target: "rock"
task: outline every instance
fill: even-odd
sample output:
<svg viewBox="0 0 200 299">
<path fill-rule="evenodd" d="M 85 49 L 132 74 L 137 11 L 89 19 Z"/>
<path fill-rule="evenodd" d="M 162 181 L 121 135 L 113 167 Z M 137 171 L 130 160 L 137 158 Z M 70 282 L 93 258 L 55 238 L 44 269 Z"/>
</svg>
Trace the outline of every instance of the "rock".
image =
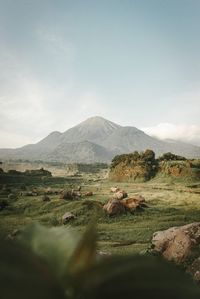
<svg viewBox="0 0 200 299">
<path fill-rule="evenodd" d="M 48 196 L 45 194 L 42 198 L 43 201 L 45 202 L 49 202 L 50 200 L 49 196 Z"/>
<path fill-rule="evenodd" d="M 77 188 L 77 192 L 78 190 L 80 193 L 81 189 L 81 186 L 78 186 Z"/>
<path fill-rule="evenodd" d="M 81 196 L 81 192 L 76 190 L 71 189 L 73 190 L 71 191 L 73 196 L 75 197 L 73 198 L 80 198 Z"/>
<path fill-rule="evenodd" d="M 54 194 L 54 192 L 51 187 L 49 187 L 45 190 L 45 194 L 50 195 Z"/>
<path fill-rule="evenodd" d="M 75 215 L 70 212 L 66 212 L 62 217 L 62 223 L 65 224 L 66 224 L 72 220 L 74 220 L 76 218 Z"/>
<path fill-rule="evenodd" d="M 112 199 L 108 201 L 108 203 L 103 206 L 103 208 L 109 216 L 119 215 L 120 214 L 125 213 L 126 210 L 124 206 L 119 200 L 115 199 Z"/>
<path fill-rule="evenodd" d="M 88 191 L 90 192 L 86 192 L 85 195 L 85 196 L 89 197 L 94 195 L 92 191 Z"/>
<path fill-rule="evenodd" d="M 110 190 L 112 193 L 116 193 L 117 192 L 121 190 L 117 187 L 111 187 Z"/>
<path fill-rule="evenodd" d="M 115 193 L 114 194 L 113 198 L 119 200 L 121 200 L 127 197 L 129 195 L 124 191 L 119 191 Z"/>
<path fill-rule="evenodd" d="M 69 200 L 73 200 L 77 198 L 80 198 L 81 197 L 81 193 L 78 191 L 76 191 L 72 189 L 72 190 L 67 191 L 65 190 L 61 192 L 60 198 L 62 199 Z"/>
<path fill-rule="evenodd" d="M 192 252 L 195 248 L 195 246 L 200 244 L 200 222 L 195 222 L 197 223 L 193 223 L 179 227 L 173 227 L 169 229 L 163 231 L 155 232 L 152 239 L 152 247 L 154 251 L 159 252 L 169 261 L 173 261 L 179 264 L 186 261 L 192 254 Z"/>
<path fill-rule="evenodd" d="M 106 251 L 98 250 L 97 250 L 96 254 L 98 255 L 96 256 L 106 257 L 110 257 L 111 255 L 111 253 Z"/>
<path fill-rule="evenodd" d="M 38 196 L 38 193 L 33 191 L 29 191 L 24 194 L 26 196 Z"/>
<path fill-rule="evenodd" d="M 121 200 L 121 202 L 125 207 L 128 210 L 133 211 L 140 208 L 147 207 L 147 205 L 145 203 L 145 198 L 140 195 L 136 196 L 135 197 Z"/>
</svg>

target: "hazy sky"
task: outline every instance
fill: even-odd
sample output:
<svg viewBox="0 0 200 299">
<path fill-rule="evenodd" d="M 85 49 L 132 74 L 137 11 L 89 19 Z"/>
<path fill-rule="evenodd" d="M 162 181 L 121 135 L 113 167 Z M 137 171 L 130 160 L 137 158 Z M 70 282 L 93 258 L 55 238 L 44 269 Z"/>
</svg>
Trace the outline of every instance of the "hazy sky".
<svg viewBox="0 0 200 299">
<path fill-rule="evenodd" d="M 193 142 L 200 145 L 200 0 L 101 0 L 97 1 L 77 0 L 0 0 L 0 147 L 15 147 L 37 141 L 56 129 L 61 132 L 91 116 L 100 115 L 122 125 L 131 125 L 143 129 L 150 134 L 164 138 L 171 137 Z"/>
</svg>

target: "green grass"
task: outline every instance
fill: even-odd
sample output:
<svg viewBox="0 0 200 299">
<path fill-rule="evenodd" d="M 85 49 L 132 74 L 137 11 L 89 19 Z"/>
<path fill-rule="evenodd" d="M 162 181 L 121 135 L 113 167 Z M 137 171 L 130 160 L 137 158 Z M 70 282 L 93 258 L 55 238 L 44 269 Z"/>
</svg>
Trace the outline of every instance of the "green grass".
<svg viewBox="0 0 200 299">
<path fill-rule="evenodd" d="M 59 195 L 50 195 L 51 202 L 42 202 L 42 195 L 33 197 L 23 196 L 19 196 L 17 200 L 9 204 L 7 209 L 0 211 L 0 237 L 4 238 L 15 229 L 22 228 L 26 225 L 36 221 L 47 226 L 58 226 L 62 225 L 61 220 L 62 215 L 66 212 L 71 212 L 75 214 L 77 218 L 70 225 L 74 227 L 79 231 L 83 231 L 87 225 L 94 217 L 98 224 L 98 243 L 99 249 L 116 254 L 120 254 L 137 253 L 146 250 L 150 245 L 152 234 L 156 231 L 168 228 L 172 226 L 182 225 L 196 221 L 200 221 L 200 199 L 199 194 L 194 192 L 200 191 L 199 185 L 193 189 L 182 184 L 174 183 L 162 183 L 156 181 L 145 183 L 122 183 L 116 184 L 122 189 L 126 190 L 130 197 L 136 194 L 140 194 L 145 197 L 149 207 L 144 210 L 133 213 L 129 213 L 116 217 L 108 217 L 96 202 L 105 203 L 111 197 L 110 188 L 114 184 L 106 180 L 101 180 L 97 182 L 77 181 L 74 178 L 73 183 L 66 180 L 59 184 L 53 182 L 50 186 L 54 189 L 78 185 L 82 182 L 82 192 L 90 191 L 94 191 L 94 196 L 73 201 L 65 201 L 59 198 Z M 36 187 L 41 191 L 44 186 L 38 183 Z M 18 192 L 17 185 L 12 186 L 14 192 Z M 6 198 L 6 194 L 2 194 L 0 198 Z"/>
</svg>

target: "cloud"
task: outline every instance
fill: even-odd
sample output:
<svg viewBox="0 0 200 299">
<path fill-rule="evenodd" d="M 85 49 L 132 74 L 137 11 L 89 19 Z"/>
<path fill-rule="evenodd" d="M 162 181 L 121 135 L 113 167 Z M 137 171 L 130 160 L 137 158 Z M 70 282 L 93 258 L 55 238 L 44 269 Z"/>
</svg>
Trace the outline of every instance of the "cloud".
<svg viewBox="0 0 200 299">
<path fill-rule="evenodd" d="M 0 148 L 14 148 L 21 147 L 21 146 L 33 143 L 37 141 L 36 138 L 34 141 L 32 137 L 25 136 L 22 134 L 17 134 L 5 131 L 1 131 L 0 134 Z"/>
<path fill-rule="evenodd" d="M 143 131 L 149 135 L 163 140 L 166 139 L 172 139 L 176 140 L 190 143 L 195 144 L 200 146 L 200 126 L 194 125 L 177 124 L 167 123 L 161 123 L 157 125 L 150 127 L 146 127 L 142 128 Z"/>
</svg>

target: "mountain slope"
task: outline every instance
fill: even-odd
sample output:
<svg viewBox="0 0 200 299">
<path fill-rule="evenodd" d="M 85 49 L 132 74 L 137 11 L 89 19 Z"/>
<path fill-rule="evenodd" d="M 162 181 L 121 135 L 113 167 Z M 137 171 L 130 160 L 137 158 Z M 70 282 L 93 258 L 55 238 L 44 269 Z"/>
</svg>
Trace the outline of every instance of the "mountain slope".
<svg viewBox="0 0 200 299">
<path fill-rule="evenodd" d="M 66 142 L 70 143 L 77 142 L 86 141 L 84 140 L 90 141 L 94 143 L 101 144 L 101 143 L 104 139 L 108 137 L 116 130 L 122 126 L 118 125 L 101 117 L 92 117 L 74 127 L 68 130 L 62 134 L 62 142 Z"/>
<path fill-rule="evenodd" d="M 195 146 L 188 144 L 171 140 L 163 141 L 157 139 L 149 136 L 142 131 L 134 127 L 124 127 L 107 120 L 101 117 L 92 117 L 63 133 L 57 132 L 53 132 L 36 144 L 32 144 L 16 149 L 0 149 L 0 159 L 15 159 L 30 160 L 57 161 L 66 163 L 73 162 L 93 163 L 94 162 L 107 162 L 111 161 L 112 157 L 117 154 L 128 153 L 132 152 L 136 150 L 141 151 L 148 148 L 154 150 L 157 156 L 169 151 L 175 154 L 184 156 L 190 158 L 200 158 L 200 147 Z"/>
<path fill-rule="evenodd" d="M 69 163 L 78 162 L 76 163 L 81 163 L 107 162 L 111 161 L 112 157 L 116 155 L 116 152 L 107 150 L 107 149 L 101 146 L 91 142 L 87 141 L 81 141 L 83 142 L 71 143 L 63 143 L 61 144 L 53 151 L 46 157 L 48 161 L 56 161 L 61 162 L 66 161 Z"/>
</svg>

